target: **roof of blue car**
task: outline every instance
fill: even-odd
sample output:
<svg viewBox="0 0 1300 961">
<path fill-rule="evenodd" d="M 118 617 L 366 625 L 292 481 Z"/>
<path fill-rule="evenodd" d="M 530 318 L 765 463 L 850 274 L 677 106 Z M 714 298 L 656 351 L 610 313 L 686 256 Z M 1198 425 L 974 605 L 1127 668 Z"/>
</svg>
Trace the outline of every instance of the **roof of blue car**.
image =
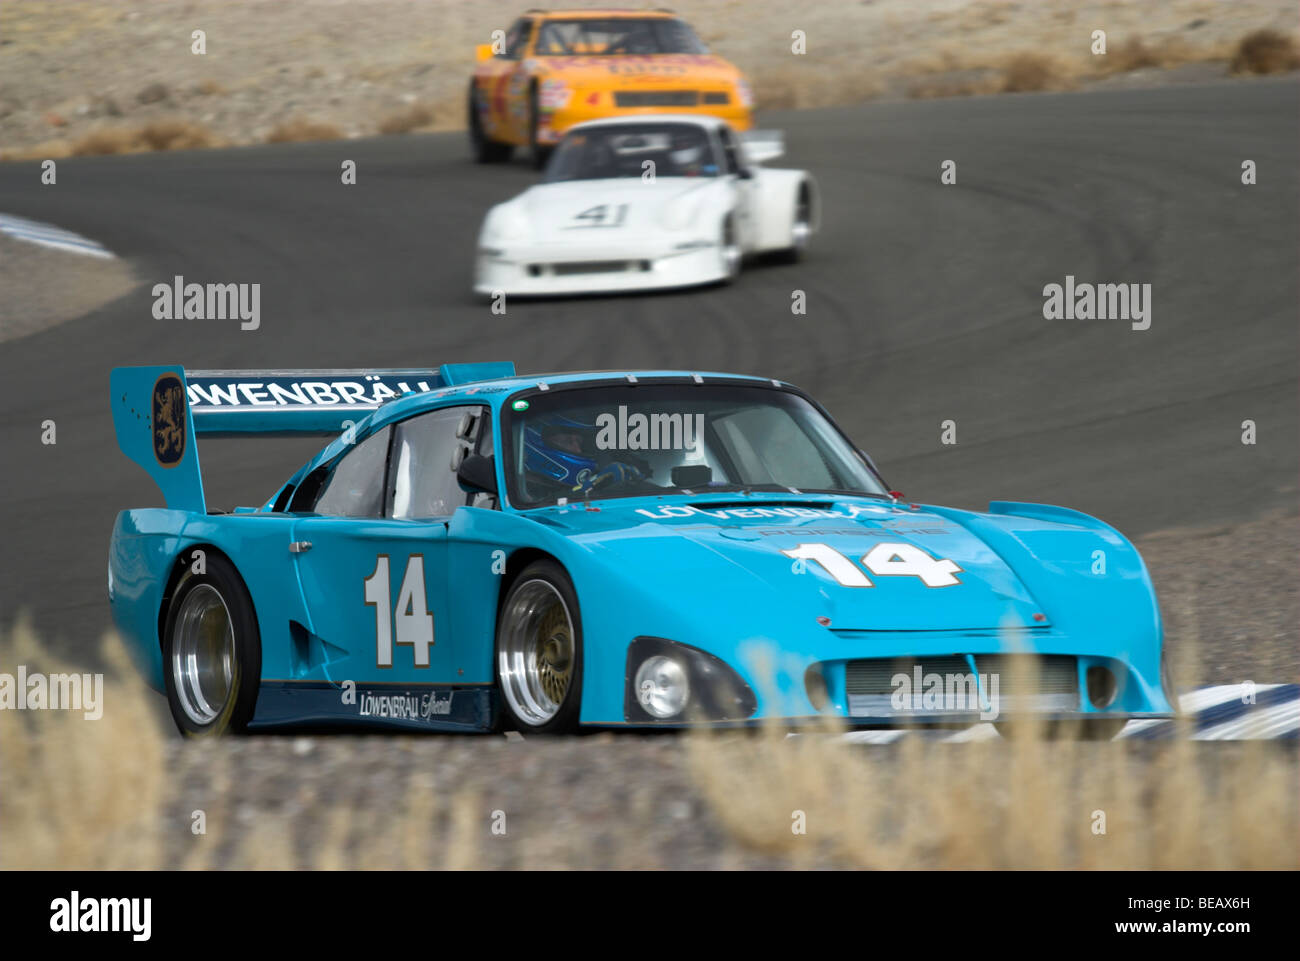
<svg viewBox="0 0 1300 961">
<path fill-rule="evenodd" d="M 497 406 L 500 400 L 514 393 L 544 384 L 551 386 L 581 382 L 623 379 L 690 378 L 698 376 L 706 383 L 709 379 L 740 380 L 774 384 L 782 382 L 756 376 L 707 371 L 614 369 L 599 371 L 561 372 L 532 374 L 470 382 L 425 392 L 407 394 L 389 401 L 372 415 L 373 423 L 385 423 L 405 416 L 413 411 L 441 405 L 447 398 L 462 399 L 471 398 Z"/>
<path fill-rule="evenodd" d="M 373 428 L 404 419 L 419 411 L 443 405 L 448 401 L 473 399 L 499 410 L 503 401 L 515 393 L 545 384 L 549 386 L 592 381 L 608 381 L 620 379 L 699 378 L 707 384 L 710 379 L 751 381 L 757 384 L 768 384 L 785 386 L 784 382 L 756 376 L 707 371 L 615 369 L 611 370 L 530 374 L 468 382 L 425 392 L 413 392 L 391 399 L 358 423 L 356 427 L 358 436 L 363 436 Z M 295 476 L 333 459 L 348 445 L 341 436 L 317 453 Z"/>
</svg>

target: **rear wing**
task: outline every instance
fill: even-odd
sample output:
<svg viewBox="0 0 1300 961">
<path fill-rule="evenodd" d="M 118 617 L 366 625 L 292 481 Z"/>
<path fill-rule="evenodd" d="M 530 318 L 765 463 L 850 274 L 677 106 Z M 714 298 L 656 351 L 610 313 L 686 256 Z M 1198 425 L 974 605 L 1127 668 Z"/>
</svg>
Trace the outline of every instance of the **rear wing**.
<svg viewBox="0 0 1300 961">
<path fill-rule="evenodd" d="M 150 475 L 163 493 L 168 508 L 202 513 L 206 510 L 195 438 L 200 435 L 218 436 L 339 434 L 393 397 L 515 375 L 513 362 L 447 365 L 424 369 L 237 371 L 186 370 L 178 365 L 114 368 L 109 379 L 114 428 L 121 451 Z"/>
<path fill-rule="evenodd" d="M 752 130 L 738 134 L 747 160 L 752 164 L 758 165 L 781 157 L 785 152 L 783 131 L 777 130 Z"/>
</svg>

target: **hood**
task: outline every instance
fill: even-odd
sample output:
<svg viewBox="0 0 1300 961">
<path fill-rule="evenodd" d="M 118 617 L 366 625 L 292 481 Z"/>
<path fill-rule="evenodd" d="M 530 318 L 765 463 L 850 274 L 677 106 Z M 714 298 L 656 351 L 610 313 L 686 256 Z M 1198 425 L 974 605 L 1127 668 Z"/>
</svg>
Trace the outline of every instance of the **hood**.
<svg viewBox="0 0 1300 961">
<path fill-rule="evenodd" d="M 829 617 L 832 630 L 945 631 L 1050 626 L 1041 607 L 1004 559 L 971 530 L 936 512 L 892 506 L 871 498 L 766 500 L 757 496 L 735 501 L 687 501 L 622 504 L 615 500 L 596 501 L 597 512 L 578 505 L 532 513 L 541 522 L 565 528 L 569 536 L 606 562 L 654 579 L 659 590 L 731 599 L 752 609 L 757 597 L 797 616 Z"/>
<path fill-rule="evenodd" d="M 684 228 L 692 223 L 700 209 L 726 193 L 726 181 L 716 177 L 661 177 L 650 183 L 636 178 L 563 182 L 533 186 L 509 204 L 526 218 L 534 233 L 544 231 L 548 240 L 556 242 L 590 243 L 594 239 L 620 239 L 639 236 L 647 231 Z M 598 229 L 591 229 L 592 221 L 578 217 L 602 205 L 605 209 Z"/>
<path fill-rule="evenodd" d="M 693 89 L 696 85 L 714 87 L 736 83 L 741 77 L 740 71 L 725 59 L 711 54 L 652 54 L 644 55 L 552 57 L 540 56 L 533 58 L 547 77 L 557 79 L 575 88 L 595 87 L 604 90 L 662 90 Z"/>
</svg>

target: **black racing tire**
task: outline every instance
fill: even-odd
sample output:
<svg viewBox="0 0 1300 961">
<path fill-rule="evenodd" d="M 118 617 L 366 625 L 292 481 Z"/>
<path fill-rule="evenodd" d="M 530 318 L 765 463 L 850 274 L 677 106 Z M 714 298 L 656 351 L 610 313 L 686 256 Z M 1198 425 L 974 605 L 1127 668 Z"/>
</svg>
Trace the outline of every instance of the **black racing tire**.
<svg viewBox="0 0 1300 961">
<path fill-rule="evenodd" d="M 183 555 L 180 562 L 189 564 L 172 594 L 162 637 L 163 669 L 167 700 L 174 720 L 183 735 L 193 737 L 243 733 L 254 715 L 261 677 L 261 651 L 260 634 L 252 601 L 244 582 L 232 564 L 222 556 L 207 549 L 204 573 L 194 574 L 190 551 Z"/>
<path fill-rule="evenodd" d="M 810 242 L 816 214 L 812 189 L 806 181 L 801 183 L 796 194 L 791 224 L 791 245 L 781 252 L 781 259 L 788 263 L 796 263 L 804 259 Z"/>
<path fill-rule="evenodd" d="M 722 222 L 719 235 L 719 254 L 723 275 L 719 282 L 724 285 L 732 284 L 739 278 L 743 257 L 743 252 L 736 231 L 734 215 L 729 213 Z"/>
<path fill-rule="evenodd" d="M 1044 741 L 1111 741 L 1127 723 L 1126 718 L 1098 717 L 1096 718 L 1064 719 L 1018 722 L 994 722 L 994 726 L 1003 738 L 1014 739 L 1026 736 L 1035 736 Z"/>
<path fill-rule="evenodd" d="M 540 144 L 538 140 L 538 133 L 540 117 L 538 91 L 535 83 L 530 87 L 529 96 L 529 133 L 530 161 L 534 169 L 543 170 L 551 154 L 551 149 Z"/>
<path fill-rule="evenodd" d="M 513 153 L 513 146 L 495 141 L 487 137 L 483 129 L 475 101 L 476 95 L 474 85 L 471 84 L 468 97 L 467 114 L 467 127 L 469 134 L 471 154 L 476 163 L 484 164 L 499 163 L 508 160 Z"/>
<path fill-rule="evenodd" d="M 561 565 L 547 558 L 530 563 L 511 583 L 498 613 L 494 663 L 503 727 L 526 734 L 568 734 L 577 732 L 581 702 L 583 674 L 583 653 L 581 616 L 573 583 Z"/>
</svg>

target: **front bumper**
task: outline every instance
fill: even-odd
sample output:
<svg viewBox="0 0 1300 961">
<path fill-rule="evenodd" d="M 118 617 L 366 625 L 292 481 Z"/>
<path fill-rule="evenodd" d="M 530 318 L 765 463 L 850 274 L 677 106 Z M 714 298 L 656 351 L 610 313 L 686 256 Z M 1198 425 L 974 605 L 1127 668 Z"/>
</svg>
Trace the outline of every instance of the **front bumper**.
<svg viewBox="0 0 1300 961">
<path fill-rule="evenodd" d="M 473 291 L 486 297 L 497 294 L 537 296 L 661 289 L 713 283 L 726 277 L 717 245 L 709 243 L 684 250 L 665 248 L 654 250 L 620 246 L 588 246 L 532 245 L 489 252 L 479 251 Z"/>
<path fill-rule="evenodd" d="M 595 104 L 588 104 L 580 92 L 574 95 L 567 106 L 548 110 L 543 103 L 540 111 L 537 136 L 540 143 L 549 146 L 557 144 L 570 127 L 586 121 L 643 115 L 652 118 L 666 113 L 715 117 L 725 120 L 735 131 L 747 131 L 753 126 L 751 109 L 736 102 L 722 105 L 620 107 L 615 104 L 613 91 L 601 91 Z"/>
<path fill-rule="evenodd" d="M 752 657 L 739 650 L 725 661 L 757 696 L 754 714 L 744 719 L 717 719 L 724 727 L 770 721 L 794 724 L 829 717 L 850 726 L 906 726 L 961 725 L 1030 717 L 1043 720 L 1158 719 L 1176 716 L 1162 683 L 1158 657 L 1129 659 L 1074 643 L 1049 630 L 1031 639 L 1008 639 L 995 632 L 924 632 L 907 647 L 890 645 L 883 636 L 853 637 L 861 632 L 842 632 L 839 636 L 850 651 L 825 659 L 769 650 Z M 621 724 L 635 726 L 647 724 L 626 706 L 635 692 L 626 689 Z M 625 686 L 637 667 L 630 658 L 623 673 Z M 671 726 L 697 726 L 685 720 Z M 889 640 L 905 643 L 908 639 L 895 636 Z"/>
</svg>

